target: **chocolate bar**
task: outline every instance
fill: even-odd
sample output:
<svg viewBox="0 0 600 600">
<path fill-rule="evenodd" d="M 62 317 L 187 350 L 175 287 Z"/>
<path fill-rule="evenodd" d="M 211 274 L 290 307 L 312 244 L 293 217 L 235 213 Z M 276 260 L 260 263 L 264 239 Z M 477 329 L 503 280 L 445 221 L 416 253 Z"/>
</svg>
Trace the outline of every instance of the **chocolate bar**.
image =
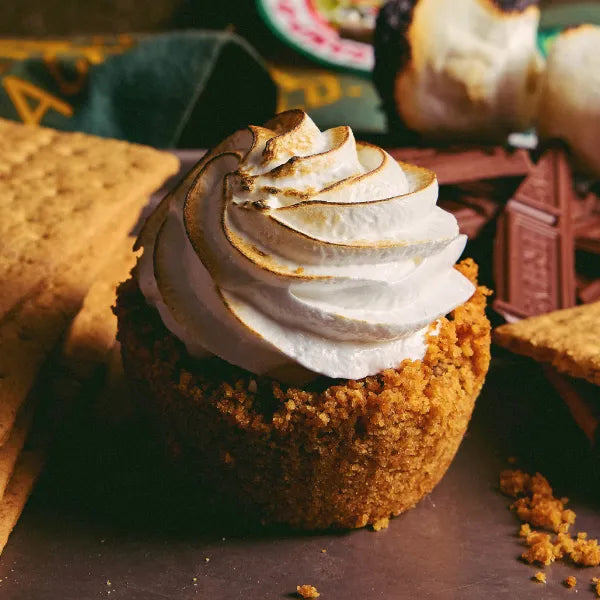
<svg viewBox="0 0 600 600">
<path fill-rule="evenodd" d="M 552 148 L 545 152 L 508 202 L 503 213 L 498 219 L 494 254 L 494 269 L 496 289 L 494 308 L 509 320 L 543 313 L 575 305 L 574 239 L 572 221 L 573 190 L 570 170 L 565 154 L 559 148 Z"/>
<path fill-rule="evenodd" d="M 456 215 L 460 231 L 472 239 L 477 238 L 488 224 L 497 218 L 497 232 L 494 244 L 494 274 L 496 294 L 495 309 L 509 319 L 520 318 L 574 305 L 577 301 L 585 303 L 600 299 L 600 269 L 589 269 L 600 251 L 600 198 L 586 181 L 573 181 L 565 153 L 561 148 L 553 148 L 544 153 L 536 165 L 532 162 L 527 151 L 521 149 L 511 152 L 499 147 L 477 149 L 412 147 L 387 150 L 394 158 L 435 170 L 440 186 L 439 206 Z M 484 248 L 483 255 L 488 256 L 492 252 Z"/>
<path fill-rule="evenodd" d="M 491 147 L 480 149 L 446 149 L 424 148 L 394 148 L 386 150 L 397 160 L 407 162 L 433 170 L 436 174 L 440 185 L 472 182 L 509 177 L 525 176 L 530 170 L 532 165 L 526 150 L 520 149 L 510 152 L 500 147 Z"/>
</svg>

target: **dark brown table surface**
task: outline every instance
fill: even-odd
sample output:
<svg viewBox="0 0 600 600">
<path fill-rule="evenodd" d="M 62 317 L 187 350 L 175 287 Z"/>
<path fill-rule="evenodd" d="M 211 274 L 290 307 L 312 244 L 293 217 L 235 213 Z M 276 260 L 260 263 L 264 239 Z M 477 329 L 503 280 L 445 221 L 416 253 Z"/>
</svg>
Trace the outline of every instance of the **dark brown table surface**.
<svg viewBox="0 0 600 600">
<path fill-rule="evenodd" d="M 485 599 L 595 598 L 589 581 L 600 574 L 600 568 L 580 568 L 558 562 L 546 568 L 547 586 L 530 581 L 537 569 L 517 560 L 523 549 L 516 517 L 507 508 L 510 501 L 498 491 L 498 476 L 510 456 L 518 457 L 518 465 L 531 472 L 538 470 L 549 478 L 558 495 L 568 495 L 577 514 L 576 530 L 600 537 L 600 501 L 597 471 L 598 458 L 570 417 L 569 412 L 533 362 L 493 348 L 495 357 L 468 431 L 453 464 L 437 488 L 414 509 L 391 521 L 388 530 L 311 533 L 264 527 L 213 497 L 186 474 L 166 463 L 151 428 L 123 406 L 100 403 L 92 395 L 76 407 L 60 429 L 47 466 L 0 560 L 0 600 L 84 600 L 104 597 L 143 600 L 203 598 L 212 600 L 293 598 L 297 584 L 315 584 L 324 600 Z M 578 578 L 577 591 L 566 589 L 560 582 L 570 573 Z"/>
<path fill-rule="evenodd" d="M 131 417 L 116 421 L 92 403 L 82 405 L 61 432 L 48 465 L 0 561 L 0 599 L 5 600 L 84 600 L 101 597 L 136 599 L 278 599 L 291 597 L 298 584 L 309 583 L 317 586 L 323 599 L 352 600 L 527 598 L 570 598 L 575 592 L 560 585 L 569 573 L 578 577 L 578 598 L 594 597 L 589 581 L 600 574 L 600 568 L 582 568 L 556 563 L 545 570 L 549 581 L 545 587 L 529 580 L 538 569 L 516 559 L 522 550 L 516 517 L 506 508 L 510 501 L 497 491 L 498 475 L 508 456 L 517 456 L 522 467 L 547 474 L 557 493 L 569 495 L 577 516 L 576 528 L 600 536 L 600 517 L 595 476 L 590 472 L 593 456 L 565 408 L 534 364 L 502 354 L 494 363 L 467 434 L 453 464 L 439 486 L 413 510 L 391 521 L 389 528 L 378 533 L 364 529 L 345 533 L 300 533 L 282 529 L 265 528 L 238 515 L 235 510 L 206 502 L 196 487 L 184 476 L 164 464 L 149 427 Z"/>
</svg>

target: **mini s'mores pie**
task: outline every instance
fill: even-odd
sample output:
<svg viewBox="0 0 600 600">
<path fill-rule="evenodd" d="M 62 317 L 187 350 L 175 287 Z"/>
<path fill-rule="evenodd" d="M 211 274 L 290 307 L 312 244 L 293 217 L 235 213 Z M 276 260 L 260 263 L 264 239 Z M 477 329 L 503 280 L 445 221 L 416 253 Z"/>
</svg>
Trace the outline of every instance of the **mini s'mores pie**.
<svg viewBox="0 0 600 600">
<path fill-rule="evenodd" d="M 538 127 L 541 135 L 547 138 L 561 138 L 567 143 L 582 168 L 596 176 L 600 174 L 600 26 L 583 25 L 578 27 L 569 29 L 559 35 L 552 46 L 548 57 L 547 68 L 544 78 L 538 120 Z"/>
<path fill-rule="evenodd" d="M 404 127 L 429 139 L 502 140 L 509 132 L 522 130 L 532 123 L 539 94 L 539 78 L 543 68 L 543 60 L 536 47 L 539 10 L 534 0 L 391 0 L 382 9 L 378 17 L 375 39 L 375 56 L 374 81 L 382 98 L 391 131 Z"/>
<path fill-rule="evenodd" d="M 431 171 L 396 162 L 381 148 L 355 141 L 348 126 L 321 132 L 303 111 L 288 111 L 262 126 L 239 130 L 209 153 L 151 215 L 138 240 L 144 251 L 130 280 L 121 286 L 116 309 L 126 372 L 167 433 L 193 460 L 196 468 L 225 494 L 257 509 L 264 519 L 309 528 L 364 526 L 409 509 L 436 484 L 447 468 L 463 436 L 489 363 L 489 325 L 484 313 L 486 290 L 476 286 L 476 265 L 469 260 L 455 266 L 465 244 L 453 216 L 436 207 L 437 181 Z"/>
</svg>

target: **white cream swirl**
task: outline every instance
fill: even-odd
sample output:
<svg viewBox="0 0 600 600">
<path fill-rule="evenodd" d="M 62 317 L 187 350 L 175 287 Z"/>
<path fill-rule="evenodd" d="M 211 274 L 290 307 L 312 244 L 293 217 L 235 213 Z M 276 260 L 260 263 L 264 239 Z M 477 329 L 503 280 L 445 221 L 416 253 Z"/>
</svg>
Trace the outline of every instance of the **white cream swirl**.
<svg viewBox="0 0 600 600">
<path fill-rule="evenodd" d="M 303 111 L 281 113 L 263 127 L 252 127 L 236 132 L 203 158 L 148 219 L 137 242 L 145 248 L 137 269 L 140 288 L 149 303 L 157 308 L 166 327 L 185 344 L 189 353 L 199 358 L 212 354 L 257 374 L 268 374 L 289 380 L 316 373 L 332 377 L 357 379 L 397 365 L 405 358 L 421 359 L 426 351 L 425 334 L 430 325 L 472 296 L 474 286 L 452 267 L 464 248 L 466 237 L 459 234 L 455 217 L 436 206 L 438 184 L 432 171 L 398 163 L 379 147 L 355 142 L 351 128 L 339 127 L 321 132 Z"/>
</svg>

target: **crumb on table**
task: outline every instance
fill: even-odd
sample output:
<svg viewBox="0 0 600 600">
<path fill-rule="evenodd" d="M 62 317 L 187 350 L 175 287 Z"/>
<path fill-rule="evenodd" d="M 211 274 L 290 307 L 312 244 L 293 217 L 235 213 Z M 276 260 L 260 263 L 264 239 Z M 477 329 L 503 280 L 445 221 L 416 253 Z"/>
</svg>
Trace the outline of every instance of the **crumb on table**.
<svg viewBox="0 0 600 600">
<path fill-rule="evenodd" d="M 522 523 L 519 532 L 519 536 L 521 537 L 525 537 L 529 536 L 532 532 L 530 525 L 527 523 Z"/>
<path fill-rule="evenodd" d="M 529 548 L 522 553 L 521 557 L 530 564 L 537 563 L 546 566 L 551 564 L 556 558 L 555 549 L 549 534 L 541 533 L 535 531 L 527 536 L 526 541 Z"/>
<path fill-rule="evenodd" d="M 313 599 L 317 598 L 321 595 L 317 590 L 317 588 L 311 585 L 306 584 L 297 586 L 297 593 L 301 598 L 308 599 Z"/>
<path fill-rule="evenodd" d="M 377 531 L 388 528 L 389 524 L 389 518 L 385 517 L 377 520 L 373 523 L 372 527 L 374 531 Z"/>
<path fill-rule="evenodd" d="M 576 577 L 575 577 L 571 575 L 571 576 L 566 577 L 566 578 L 563 582 L 566 587 L 568 588 L 572 588 L 576 586 L 577 582 Z"/>
<path fill-rule="evenodd" d="M 547 583 L 546 576 L 543 572 L 538 572 L 534 575 L 533 579 L 538 582 L 546 584 Z"/>
<path fill-rule="evenodd" d="M 532 476 L 520 470 L 503 470 L 500 475 L 500 487 L 503 493 L 517 499 L 509 506 L 523 522 L 519 531 L 519 536 L 525 538 L 525 543 L 528 547 L 521 555 L 522 559 L 531 564 L 535 563 L 546 566 L 558 559 L 568 558 L 578 566 L 600 566 L 600 546 L 597 539 L 589 539 L 587 532 L 578 532 L 574 537 L 567 531 L 575 523 L 576 513 L 564 507 L 569 501 L 567 497 L 558 498 L 554 497 L 552 488 L 546 478 L 538 473 Z M 557 534 L 553 539 L 550 534 L 532 530 L 531 526 L 542 528 Z"/>
</svg>

